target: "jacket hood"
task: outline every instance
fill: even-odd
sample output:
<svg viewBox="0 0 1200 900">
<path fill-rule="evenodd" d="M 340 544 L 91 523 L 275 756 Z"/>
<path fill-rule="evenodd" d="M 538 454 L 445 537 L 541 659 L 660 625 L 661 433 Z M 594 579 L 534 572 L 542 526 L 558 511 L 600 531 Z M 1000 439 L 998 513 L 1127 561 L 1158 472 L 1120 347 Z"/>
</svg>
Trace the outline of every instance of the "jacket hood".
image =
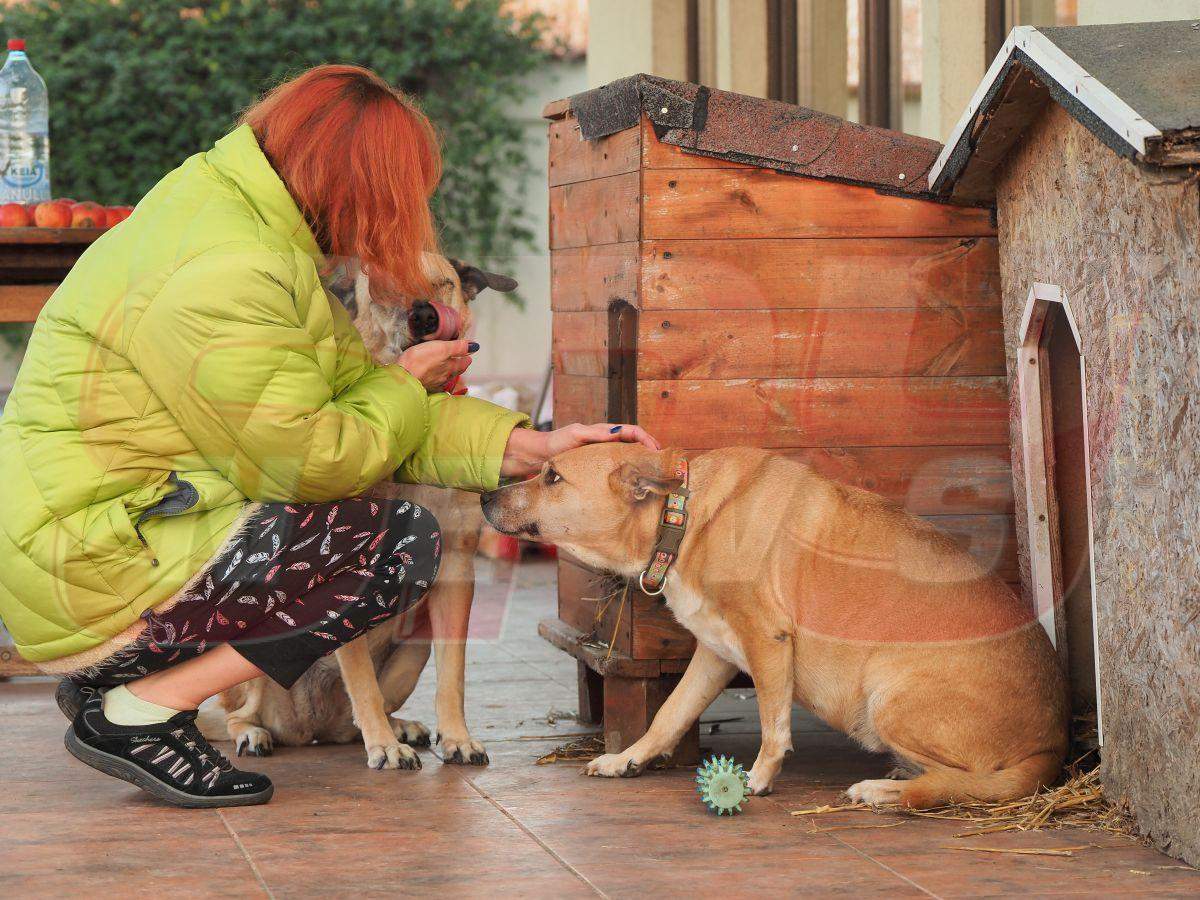
<svg viewBox="0 0 1200 900">
<path fill-rule="evenodd" d="M 323 263 L 323 255 L 303 214 L 284 183 L 264 154 L 250 125 L 241 125 L 215 143 L 214 147 L 205 154 L 206 162 L 216 174 L 237 189 L 269 229 L 286 238 L 310 256 L 320 269 Z"/>
</svg>

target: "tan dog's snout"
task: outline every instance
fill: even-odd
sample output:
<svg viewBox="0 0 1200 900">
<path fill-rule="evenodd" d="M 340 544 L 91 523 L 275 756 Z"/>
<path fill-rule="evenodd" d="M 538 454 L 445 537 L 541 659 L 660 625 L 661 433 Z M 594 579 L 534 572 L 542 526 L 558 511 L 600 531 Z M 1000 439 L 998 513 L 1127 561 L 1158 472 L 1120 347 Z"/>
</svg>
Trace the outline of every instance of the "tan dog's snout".
<svg viewBox="0 0 1200 900">
<path fill-rule="evenodd" d="M 480 502 L 486 521 L 503 534 L 540 538 L 596 568 L 626 574 L 636 574 L 651 551 L 664 495 L 680 483 L 673 473 L 673 461 L 680 451 L 666 450 L 656 453 L 638 445 L 622 443 L 599 443 L 575 449 L 552 458 L 536 477 L 483 495 Z"/>
<path fill-rule="evenodd" d="M 480 501 L 484 517 L 493 528 L 504 534 L 536 536 L 540 534 L 540 529 L 535 519 L 531 518 L 529 487 L 529 483 L 520 483 L 482 494 Z"/>
</svg>

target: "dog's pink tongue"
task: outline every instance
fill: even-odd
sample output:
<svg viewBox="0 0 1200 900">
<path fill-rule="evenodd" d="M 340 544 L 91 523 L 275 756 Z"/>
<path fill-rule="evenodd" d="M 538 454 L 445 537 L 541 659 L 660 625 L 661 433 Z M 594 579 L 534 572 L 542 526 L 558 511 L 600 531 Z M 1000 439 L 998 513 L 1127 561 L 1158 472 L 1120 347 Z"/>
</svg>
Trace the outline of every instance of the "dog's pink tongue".
<svg viewBox="0 0 1200 900">
<path fill-rule="evenodd" d="M 438 311 L 438 329 L 426 339 L 439 340 L 453 340 L 459 337 L 462 325 L 462 320 L 459 312 L 455 309 L 435 301 L 431 301 L 431 305 Z"/>
</svg>

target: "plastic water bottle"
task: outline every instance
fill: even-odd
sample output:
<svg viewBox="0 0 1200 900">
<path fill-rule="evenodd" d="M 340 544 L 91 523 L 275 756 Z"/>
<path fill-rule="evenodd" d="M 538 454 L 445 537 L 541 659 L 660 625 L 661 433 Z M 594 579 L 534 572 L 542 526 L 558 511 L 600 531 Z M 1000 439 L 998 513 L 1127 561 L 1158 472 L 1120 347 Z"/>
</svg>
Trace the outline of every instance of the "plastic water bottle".
<svg viewBox="0 0 1200 900">
<path fill-rule="evenodd" d="M 48 95 L 45 83 L 33 68 L 25 54 L 25 41 L 11 38 L 8 42 L 8 56 L 0 72 L 0 203 L 17 202 L 28 203 L 51 199 Z"/>
</svg>

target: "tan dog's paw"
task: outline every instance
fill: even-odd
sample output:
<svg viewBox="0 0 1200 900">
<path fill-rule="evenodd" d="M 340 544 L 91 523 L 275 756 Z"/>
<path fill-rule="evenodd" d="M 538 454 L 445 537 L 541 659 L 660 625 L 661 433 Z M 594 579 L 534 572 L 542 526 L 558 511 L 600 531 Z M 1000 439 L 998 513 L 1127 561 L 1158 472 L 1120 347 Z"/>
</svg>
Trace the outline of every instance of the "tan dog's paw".
<svg viewBox="0 0 1200 900">
<path fill-rule="evenodd" d="M 420 748 L 428 748 L 431 743 L 431 732 L 426 726 L 417 721 L 392 718 L 390 722 L 395 736 L 401 743 Z"/>
<path fill-rule="evenodd" d="M 397 742 L 390 744 L 375 745 L 367 747 L 368 767 L 376 770 L 393 769 L 405 769 L 412 770 L 421 768 L 421 762 L 416 752 L 410 746 Z"/>
<path fill-rule="evenodd" d="M 849 798 L 857 802 L 861 802 L 874 806 L 893 804 L 898 802 L 905 785 L 903 781 L 899 781 L 887 779 L 863 780 L 853 785 L 845 792 Z"/>
<path fill-rule="evenodd" d="M 448 764 L 481 766 L 488 765 L 490 761 L 483 745 L 469 737 L 460 740 L 441 735 L 438 739 L 443 763 Z"/>
<path fill-rule="evenodd" d="M 586 767 L 585 771 L 588 776 L 610 777 L 635 777 L 641 774 L 646 765 L 632 758 L 627 752 L 618 754 L 605 754 L 589 762 Z"/>
<path fill-rule="evenodd" d="M 236 753 L 238 757 L 248 754 L 260 757 L 270 756 L 273 752 L 273 739 L 269 731 L 262 727 L 247 725 L 232 736 L 235 744 Z"/>
<path fill-rule="evenodd" d="M 748 788 L 751 795 L 756 796 L 766 796 L 772 792 L 773 778 L 768 778 L 758 773 L 754 768 L 748 774 Z"/>
</svg>

